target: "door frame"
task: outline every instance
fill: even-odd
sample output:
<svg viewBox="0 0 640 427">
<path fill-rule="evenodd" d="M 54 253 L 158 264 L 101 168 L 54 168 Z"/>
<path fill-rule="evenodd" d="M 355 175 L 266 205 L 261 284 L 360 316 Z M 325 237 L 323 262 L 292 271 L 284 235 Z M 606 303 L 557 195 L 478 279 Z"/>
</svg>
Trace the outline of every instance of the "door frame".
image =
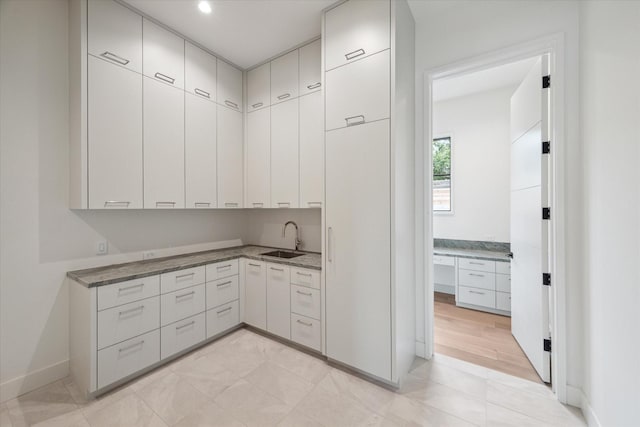
<svg viewBox="0 0 640 427">
<path fill-rule="evenodd" d="M 418 259 L 418 264 L 423 266 L 423 272 L 425 279 L 425 355 L 428 360 L 434 355 L 434 342 L 433 223 L 432 198 L 432 151 L 430 142 L 433 138 L 433 101 L 432 94 L 434 81 L 441 78 L 463 75 L 528 58 L 545 54 L 549 54 L 552 79 L 551 103 L 551 116 L 550 199 L 553 215 L 550 224 L 550 270 L 553 280 L 550 295 L 550 326 L 553 345 L 551 356 L 552 372 L 552 389 L 559 401 L 563 403 L 567 403 L 567 394 L 566 277 L 565 236 L 566 190 L 565 156 L 566 152 L 565 93 L 565 37 L 560 33 L 482 54 L 424 71 L 424 97 L 423 172 L 423 176 L 419 177 L 425 185 L 423 211 L 422 216 L 424 228 L 424 261 Z"/>
</svg>

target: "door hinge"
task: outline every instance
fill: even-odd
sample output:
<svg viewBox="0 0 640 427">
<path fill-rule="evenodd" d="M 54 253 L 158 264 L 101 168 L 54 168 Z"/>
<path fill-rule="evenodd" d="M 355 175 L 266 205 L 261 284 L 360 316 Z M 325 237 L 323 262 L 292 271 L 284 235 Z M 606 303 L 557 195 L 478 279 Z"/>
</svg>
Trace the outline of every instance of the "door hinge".
<svg viewBox="0 0 640 427">
<path fill-rule="evenodd" d="M 549 352 L 551 352 L 551 339 L 544 339 L 543 342 L 543 347 L 544 351 Z"/>
<path fill-rule="evenodd" d="M 550 152 L 550 141 L 542 141 L 542 154 L 549 154 Z"/>
<path fill-rule="evenodd" d="M 551 76 L 549 75 L 547 75 L 542 77 L 542 88 L 545 89 L 550 87 L 550 80 Z"/>
<path fill-rule="evenodd" d="M 550 207 L 543 207 L 542 210 L 542 219 L 545 220 L 550 220 L 551 218 L 551 211 Z"/>
<path fill-rule="evenodd" d="M 551 286 L 551 274 L 549 273 L 544 273 L 542 274 L 543 278 L 543 282 L 542 280 L 544 286 Z"/>
</svg>

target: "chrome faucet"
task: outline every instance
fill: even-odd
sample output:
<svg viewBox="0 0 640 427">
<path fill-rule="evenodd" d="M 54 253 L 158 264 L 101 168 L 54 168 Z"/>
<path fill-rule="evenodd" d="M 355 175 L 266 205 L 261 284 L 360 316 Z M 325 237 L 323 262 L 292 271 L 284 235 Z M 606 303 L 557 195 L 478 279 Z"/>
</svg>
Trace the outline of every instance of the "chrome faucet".
<svg viewBox="0 0 640 427">
<path fill-rule="evenodd" d="M 299 229 L 297 224 L 293 221 L 287 221 L 284 225 L 282 231 L 282 236 L 284 239 L 286 231 L 288 225 L 291 224 L 295 227 L 296 234 L 295 237 L 295 250 L 299 250 L 299 246 L 303 243 L 302 242 L 299 238 Z"/>
</svg>

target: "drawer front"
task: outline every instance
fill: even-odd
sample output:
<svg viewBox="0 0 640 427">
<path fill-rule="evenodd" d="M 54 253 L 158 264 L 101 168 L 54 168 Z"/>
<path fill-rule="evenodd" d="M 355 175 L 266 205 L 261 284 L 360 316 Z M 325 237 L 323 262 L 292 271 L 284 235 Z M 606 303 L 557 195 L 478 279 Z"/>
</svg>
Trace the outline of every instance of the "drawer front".
<svg viewBox="0 0 640 427">
<path fill-rule="evenodd" d="M 195 345 L 205 340 L 206 332 L 205 312 L 162 327 L 161 332 L 161 359 L 164 359 L 183 350 Z"/>
<path fill-rule="evenodd" d="M 455 266 L 455 259 L 454 257 L 439 255 L 434 255 L 433 257 L 433 261 L 434 265 Z"/>
<path fill-rule="evenodd" d="M 321 298 L 319 290 L 311 289 L 295 285 L 291 285 L 291 312 L 308 317 L 319 320 L 321 313 Z"/>
<path fill-rule="evenodd" d="M 291 339 L 295 342 L 318 351 L 321 351 L 321 321 L 302 316 L 292 313 L 291 316 Z"/>
<path fill-rule="evenodd" d="M 496 274 L 496 289 L 497 291 L 510 293 L 511 291 L 511 277 L 510 275 L 500 274 Z"/>
<path fill-rule="evenodd" d="M 207 333 L 207 338 L 212 337 L 233 327 L 240 323 L 239 314 L 239 304 L 237 300 L 232 302 L 207 311 L 206 313 Z"/>
<path fill-rule="evenodd" d="M 507 311 L 511 312 L 511 294 L 509 293 L 501 292 L 497 292 L 496 295 L 496 308 L 500 310 Z"/>
<path fill-rule="evenodd" d="M 477 271 L 473 271 L 458 269 L 458 283 L 461 285 L 485 289 L 490 290 L 495 290 L 496 286 L 496 281 L 494 273 L 490 273 Z"/>
<path fill-rule="evenodd" d="M 205 293 L 205 285 L 204 284 L 180 290 L 170 293 L 161 295 L 161 325 L 164 326 L 182 319 L 204 312 L 206 300 Z"/>
<path fill-rule="evenodd" d="M 206 265 L 206 279 L 208 282 L 239 274 L 239 259 L 231 260 L 213 264 Z"/>
<path fill-rule="evenodd" d="M 492 308 L 496 308 L 496 300 L 495 291 L 491 291 L 483 289 L 471 288 L 460 286 L 458 290 L 458 301 L 462 303 L 485 307 Z"/>
<path fill-rule="evenodd" d="M 98 350 L 151 331 L 160 327 L 160 300 L 157 296 L 151 298 L 104 310 L 98 313 Z"/>
<path fill-rule="evenodd" d="M 102 388 L 116 381 L 156 363 L 160 360 L 160 330 L 157 329 L 153 331 L 118 344 L 98 351 L 98 388 Z"/>
<path fill-rule="evenodd" d="M 509 262 L 496 262 L 496 273 L 505 274 L 511 274 L 511 263 Z"/>
<path fill-rule="evenodd" d="M 98 298 L 98 310 L 103 310 L 108 308 L 117 306 L 159 295 L 160 291 L 160 276 L 152 276 L 99 287 L 97 292 Z"/>
<path fill-rule="evenodd" d="M 459 268 L 469 270 L 482 271 L 487 272 L 494 273 L 496 268 L 495 266 L 496 262 L 494 261 L 483 260 L 463 258 L 458 258 L 458 264 Z"/>
<path fill-rule="evenodd" d="M 161 287 L 161 293 L 169 293 L 181 289 L 205 283 L 205 267 L 201 266 L 162 274 L 160 279 Z"/>
<path fill-rule="evenodd" d="M 291 267 L 291 283 L 297 285 L 308 287 L 320 290 L 320 272 L 318 271 Z"/>
<path fill-rule="evenodd" d="M 238 299 L 239 297 L 239 281 L 238 276 L 231 277 L 220 279 L 212 282 L 208 282 L 206 286 L 207 287 L 206 294 L 206 308 L 211 309 Z"/>
</svg>

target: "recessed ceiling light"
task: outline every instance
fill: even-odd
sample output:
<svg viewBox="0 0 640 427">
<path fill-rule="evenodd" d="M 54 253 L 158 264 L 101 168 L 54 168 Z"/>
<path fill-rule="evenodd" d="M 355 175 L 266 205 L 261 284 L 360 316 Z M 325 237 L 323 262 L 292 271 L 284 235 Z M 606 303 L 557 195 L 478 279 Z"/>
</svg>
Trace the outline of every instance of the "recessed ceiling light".
<svg viewBox="0 0 640 427">
<path fill-rule="evenodd" d="M 212 11 L 211 5 L 210 5 L 208 1 L 205 1 L 203 0 L 198 3 L 198 7 L 201 12 L 206 14 L 210 14 Z"/>
</svg>

